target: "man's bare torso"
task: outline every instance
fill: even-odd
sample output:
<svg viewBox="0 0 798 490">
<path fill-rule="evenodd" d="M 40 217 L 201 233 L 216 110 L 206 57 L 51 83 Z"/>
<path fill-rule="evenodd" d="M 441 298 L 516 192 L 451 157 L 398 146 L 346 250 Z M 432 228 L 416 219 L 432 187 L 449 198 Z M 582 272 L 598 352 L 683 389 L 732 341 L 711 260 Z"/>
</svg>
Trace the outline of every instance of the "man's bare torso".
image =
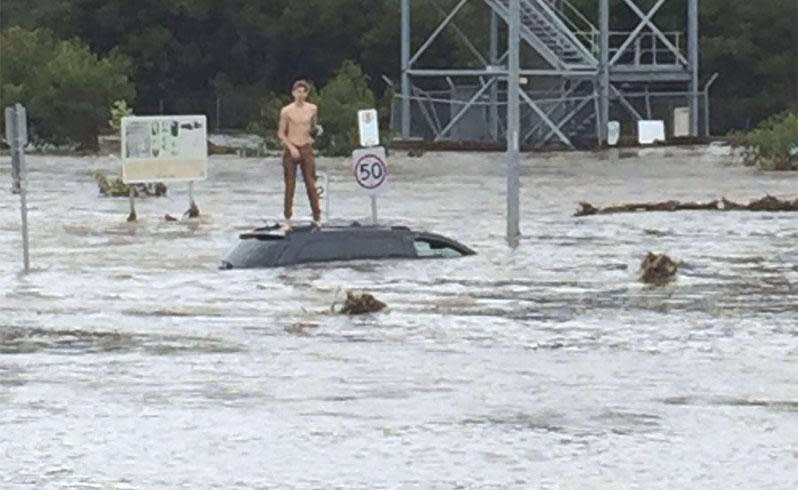
<svg viewBox="0 0 798 490">
<path fill-rule="evenodd" d="M 317 105 L 306 102 L 300 105 L 296 103 L 292 103 L 284 107 L 281 111 L 280 117 L 285 123 L 285 138 L 293 145 L 299 147 L 305 146 L 311 144 L 313 140 L 310 135 L 311 130 L 315 122 L 315 118 L 317 113 Z"/>
</svg>

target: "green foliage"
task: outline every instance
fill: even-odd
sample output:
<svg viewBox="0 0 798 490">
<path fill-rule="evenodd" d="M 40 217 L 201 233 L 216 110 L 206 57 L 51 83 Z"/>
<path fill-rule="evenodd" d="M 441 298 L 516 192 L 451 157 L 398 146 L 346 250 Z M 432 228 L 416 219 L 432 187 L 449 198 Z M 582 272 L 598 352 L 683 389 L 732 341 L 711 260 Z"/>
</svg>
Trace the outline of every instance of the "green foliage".
<svg viewBox="0 0 798 490">
<path fill-rule="evenodd" d="M 27 107 L 30 131 L 34 141 L 44 141 L 58 144 L 77 143 L 86 148 L 97 148 L 97 136 L 100 130 L 106 127 L 108 108 L 116 98 L 134 98 L 134 88 L 129 79 L 132 68 L 131 60 L 115 52 L 101 59 L 79 40 L 59 41 L 47 30 L 28 31 L 18 27 L 12 27 L 0 35 L 0 107 L 19 102 Z"/>
<path fill-rule="evenodd" d="M 277 131 L 279 123 L 279 117 L 281 109 L 286 105 L 291 102 L 291 98 L 289 94 L 279 96 L 273 93 L 270 93 L 261 99 L 260 104 L 260 116 L 248 126 L 248 131 L 259 135 L 264 138 L 267 148 L 281 148 L 281 144 L 277 136 Z"/>
<path fill-rule="evenodd" d="M 757 129 L 744 133 L 733 133 L 732 142 L 735 147 L 742 148 L 743 161 L 745 165 L 756 166 L 764 170 L 798 170 L 798 113 L 785 112 L 769 119 L 760 125 Z"/>
<path fill-rule="evenodd" d="M 323 124 L 325 130 L 323 135 L 318 138 L 318 147 L 326 153 L 333 155 L 345 155 L 351 152 L 358 144 L 359 139 L 357 117 L 357 110 L 375 108 L 375 98 L 368 84 L 368 79 L 358 64 L 348 60 L 343 62 L 336 75 L 321 91 L 317 99 L 319 108 L 319 122 Z"/>
<path fill-rule="evenodd" d="M 120 94 L 113 99 L 125 98 L 141 113 L 156 113 L 162 106 L 166 112 L 200 112 L 213 116 L 217 97 L 223 98 L 223 123 L 241 127 L 258 114 L 248 94 L 284 93 L 295 78 L 308 78 L 324 87 L 346 59 L 357 63 L 368 77 L 369 88 L 378 96 L 384 91 L 383 74 L 398 83 L 400 75 L 400 0 L 153 0 L 2 0 L 1 28 L 17 25 L 32 29 L 44 26 L 61 39 L 78 38 L 103 58 L 116 50 L 135 60 L 136 100 Z M 716 71 L 721 75 L 712 90 L 712 130 L 719 132 L 751 128 L 768 116 L 785 110 L 798 111 L 798 28 L 798 2 L 791 0 L 700 0 L 701 65 L 702 82 Z M 419 67 L 476 67 L 482 65 L 451 26 L 443 31 L 416 62 Z M 459 0 L 412 0 L 412 47 L 418 48 Z M 485 2 L 474 0 L 467 2 L 454 20 L 483 56 L 487 54 L 489 14 Z M 686 24 L 685 0 L 666 1 L 652 20 L 665 30 L 684 31 Z M 621 31 L 634 29 L 640 19 L 626 4 L 612 1 L 612 27 Z M 569 0 L 595 25 L 599 9 L 596 0 Z M 645 13 L 657 0 L 634 0 Z M 15 87 L 8 87 L 8 98 L 14 95 Z M 10 64 L 4 55 L 3 68 Z M 682 50 L 687 49 L 682 36 Z M 505 43 L 503 27 L 501 45 Z"/>
<path fill-rule="evenodd" d="M 133 110 L 127 104 L 126 100 L 116 100 L 113 104 L 110 110 L 111 119 L 108 122 L 110 128 L 116 132 L 120 131 L 121 127 L 121 119 L 124 117 L 133 115 Z"/>
</svg>

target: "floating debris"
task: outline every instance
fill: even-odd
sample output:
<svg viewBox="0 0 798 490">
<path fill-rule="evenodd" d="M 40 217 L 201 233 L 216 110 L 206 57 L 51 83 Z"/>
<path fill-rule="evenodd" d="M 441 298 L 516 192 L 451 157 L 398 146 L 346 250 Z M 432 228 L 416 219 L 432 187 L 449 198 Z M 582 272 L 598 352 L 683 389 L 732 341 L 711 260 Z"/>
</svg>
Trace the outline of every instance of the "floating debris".
<svg viewBox="0 0 798 490">
<path fill-rule="evenodd" d="M 128 197 L 132 191 L 134 197 L 158 197 L 165 196 L 168 190 L 166 185 L 162 183 L 134 184 L 129 185 L 124 183 L 121 178 L 109 179 L 103 172 L 98 170 L 93 174 L 98 185 L 100 194 L 104 196 L 117 197 Z"/>
<path fill-rule="evenodd" d="M 661 286 L 673 280 L 678 269 L 678 263 L 673 260 L 665 254 L 649 252 L 642 262 L 641 267 L 641 280 L 646 283 Z"/>
<path fill-rule="evenodd" d="M 383 302 L 377 299 L 372 295 L 368 293 L 364 293 L 361 295 L 357 295 L 348 290 L 346 299 L 339 313 L 344 314 L 354 315 L 370 313 L 379 311 L 385 308 L 387 305 Z"/>
<path fill-rule="evenodd" d="M 690 202 L 668 201 L 648 203 L 634 203 L 622 204 L 605 207 L 597 207 L 585 202 L 580 202 L 579 207 L 574 216 L 578 217 L 602 214 L 645 212 L 652 212 L 661 211 L 668 212 L 688 210 L 700 210 L 723 211 L 740 210 L 768 212 L 798 211 L 798 198 L 792 201 L 779 199 L 769 195 L 762 198 L 750 201 L 747 205 L 734 202 L 723 198 L 704 203 L 698 202 Z"/>
<path fill-rule="evenodd" d="M 319 325 L 315 323 L 308 323 L 298 322 L 284 328 L 286 332 L 296 335 L 305 336 L 309 335 L 308 329 L 309 330 L 315 329 L 319 328 Z"/>
<path fill-rule="evenodd" d="M 185 217 L 192 218 L 198 218 L 200 215 L 200 211 L 198 207 L 195 202 L 191 202 L 190 208 L 185 212 L 183 216 Z"/>
</svg>

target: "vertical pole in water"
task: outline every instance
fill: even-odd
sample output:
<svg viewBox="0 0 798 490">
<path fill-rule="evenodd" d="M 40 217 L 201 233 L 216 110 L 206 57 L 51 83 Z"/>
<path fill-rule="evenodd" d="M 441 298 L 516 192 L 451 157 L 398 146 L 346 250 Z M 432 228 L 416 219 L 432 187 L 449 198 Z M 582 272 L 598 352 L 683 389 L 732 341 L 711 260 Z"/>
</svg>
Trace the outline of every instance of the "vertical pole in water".
<svg viewBox="0 0 798 490">
<path fill-rule="evenodd" d="M 372 220 L 372 224 L 376 226 L 378 221 L 377 208 L 377 196 L 375 195 L 371 195 L 371 204 Z"/>
<path fill-rule="evenodd" d="M 193 187 L 193 181 L 189 181 L 188 189 L 189 197 L 189 208 L 191 208 L 195 205 Z"/>
<path fill-rule="evenodd" d="M 408 139 L 411 134 L 411 116 L 410 112 L 411 104 L 410 95 L 411 97 L 410 77 L 408 70 L 410 69 L 411 33 L 411 21 L 410 0 L 401 0 L 401 89 L 402 93 L 401 100 L 401 130 L 403 139 Z"/>
<path fill-rule="evenodd" d="M 600 89 L 599 100 L 599 130 L 600 138 L 599 145 L 603 146 L 607 143 L 609 116 L 609 93 L 610 77 L 609 54 L 609 0 L 600 0 L 599 7 L 599 25 L 600 45 L 599 82 Z"/>
<path fill-rule="evenodd" d="M 498 141 L 499 136 L 498 129 L 498 83 L 493 83 L 490 90 L 489 125 L 490 136 L 493 141 Z M 495 68 L 498 63 L 499 18 L 495 11 L 491 9 L 489 56 L 489 62 L 491 66 Z"/>
<path fill-rule="evenodd" d="M 688 0 L 688 60 L 690 67 L 691 76 L 689 101 L 690 113 L 690 135 L 694 137 L 699 136 L 699 66 L 698 33 L 699 29 L 698 24 L 698 0 Z"/>
<path fill-rule="evenodd" d="M 13 179 L 12 190 L 20 193 L 23 251 L 23 258 L 24 272 L 28 274 L 30 270 L 28 225 L 27 214 L 26 183 L 27 173 L 25 159 L 24 148 L 27 143 L 27 126 L 26 109 L 20 104 L 5 108 L 6 140 L 12 150 L 12 175 Z"/>
<path fill-rule="evenodd" d="M 130 212 L 126 222 L 132 222 L 137 220 L 137 216 L 135 208 L 134 193 L 134 189 L 133 185 L 129 185 L 129 196 Z"/>
<path fill-rule="evenodd" d="M 509 247 L 516 248 L 519 244 L 520 232 L 519 228 L 520 214 L 520 196 L 519 141 L 520 115 L 520 58 L 519 54 L 520 36 L 520 0 L 511 0 L 509 15 L 509 44 L 508 77 L 507 81 L 508 91 L 507 122 L 507 224 L 506 237 Z"/>
<path fill-rule="evenodd" d="M 27 185 L 26 180 L 26 169 L 24 147 L 19 145 L 15 150 L 19 162 L 19 183 L 18 187 L 20 196 L 21 208 L 22 240 L 23 238 L 23 260 L 25 273 L 30 272 L 29 245 L 28 220 L 27 217 L 28 213 L 27 206 L 26 189 Z"/>
</svg>

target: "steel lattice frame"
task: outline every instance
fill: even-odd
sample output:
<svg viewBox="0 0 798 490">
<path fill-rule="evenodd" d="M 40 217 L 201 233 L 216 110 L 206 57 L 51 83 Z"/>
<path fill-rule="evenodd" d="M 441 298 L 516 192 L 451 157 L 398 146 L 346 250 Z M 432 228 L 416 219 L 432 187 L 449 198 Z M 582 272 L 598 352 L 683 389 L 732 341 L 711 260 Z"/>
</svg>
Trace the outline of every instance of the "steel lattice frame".
<svg viewBox="0 0 798 490">
<path fill-rule="evenodd" d="M 522 143 L 542 145 L 554 138 L 566 146 L 573 147 L 571 139 L 563 128 L 568 124 L 590 126 L 599 144 L 606 141 L 611 106 L 624 111 L 634 120 L 644 119 L 628 98 L 633 95 L 625 89 L 625 85 L 654 83 L 677 87 L 669 92 L 687 98 L 690 111 L 690 135 L 697 136 L 699 131 L 698 40 L 698 0 L 688 0 L 685 20 L 687 36 L 687 56 L 678 47 L 680 33 L 666 33 L 655 23 L 655 16 L 669 0 L 657 0 L 648 10 L 641 9 L 636 0 L 597 0 L 599 26 L 594 26 L 566 0 L 521 0 L 521 44 L 529 47 L 542 62 L 521 68 L 517 80 L 522 102 L 531 120 L 521 127 Z M 436 140 L 452 139 L 450 132 L 470 109 L 478 105 L 487 105 L 487 132 L 493 141 L 502 140 L 500 110 L 504 105 L 498 85 L 510 83 L 506 62 L 507 52 L 499 54 L 499 30 L 509 22 L 509 0 L 460 0 L 448 11 L 435 0 L 429 0 L 443 19 L 415 51 L 411 46 L 412 25 L 410 0 L 399 0 L 401 4 L 401 92 L 398 96 L 402 138 L 413 137 L 414 109 Z M 425 68 L 417 66 L 421 57 L 445 29 L 451 29 L 474 56 L 482 68 Z M 445 79 L 453 88 L 452 77 L 471 80 L 476 89 L 472 96 L 464 100 L 447 99 L 452 115 L 447 122 L 441 121 L 431 103 L 448 103 L 419 88 L 418 80 Z M 455 19 L 469 1 L 484 4 L 491 18 L 489 53 L 481 53 L 463 30 L 456 25 Z M 613 31 L 610 25 L 610 7 L 630 9 L 639 21 L 631 32 Z M 533 89 L 544 81 L 561 87 L 543 99 L 521 86 L 521 77 L 526 78 Z M 648 39 L 652 45 L 653 62 L 641 62 L 641 41 Z M 579 32 L 563 11 L 569 9 L 588 30 Z M 658 64 L 657 55 L 662 52 L 672 61 Z M 617 47 L 611 48 L 611 37 L 620 42 Z"/>
</svg>

